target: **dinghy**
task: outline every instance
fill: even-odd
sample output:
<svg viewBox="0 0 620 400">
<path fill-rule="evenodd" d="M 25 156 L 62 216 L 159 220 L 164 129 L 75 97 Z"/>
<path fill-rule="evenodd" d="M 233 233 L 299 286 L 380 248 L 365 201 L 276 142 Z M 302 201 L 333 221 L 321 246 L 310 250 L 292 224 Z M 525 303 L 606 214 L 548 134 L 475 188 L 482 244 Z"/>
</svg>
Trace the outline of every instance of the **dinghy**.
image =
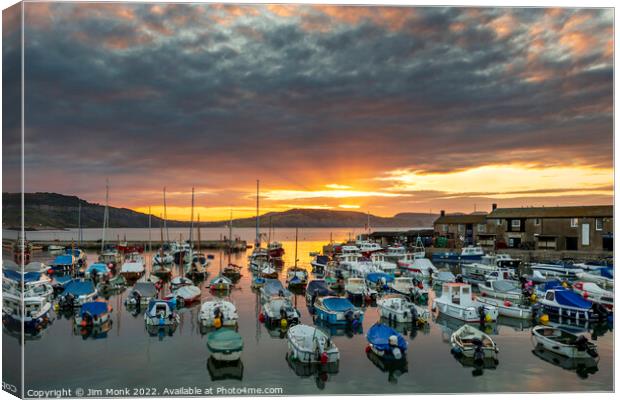
<svg viewBox="0 0 620 400">
<path fill-rule="evenodd" d="M 451 335 L 452 354 L 463 357 L 471 358 L 482 363 L 485 358 L 496 358 L 498 351 L 497 345 L 494 342 L 489 335 L 467 324 L 461 327 Z"/>
<path fill-rule="evenodd" d="M 339 350 L 326 334 L 319 329 L 306 325 L 295 325 L 288 329 L 287 336 L 288 341 L 289 357 L 298 362 L 310 364 L 322 364 L 337 363 L 339 360 Z"/>
<path fill-rule="evenodd" d="M 155 326 L 160 327 L 171 326 L 175 326 L 179 323 L 180 319 L 179 315 L 174 310 L 175 307 L 174 302 L 158 299 L 149 300 L 147 309 L 144 315 L 145 322 L 147 326 Z"/>
<path fill-rule="evenodd" d="M 566 330 L 540 325 L 532 328 L 532 336 L 537 347 L 541 347 L 551 352 L 571 358 L 598 358 L 597 346 L 582 335 L 577 335 Z"/>
<path fill-rule="evenodd" d="M 233 285 L 232 281 L 227 277 L 222 275 L 219 275 L 210 281 L 210 285 L 209 286 L 212 291 L 226 291 L 226 292 L 230 291 Z"/>
<path fill-rule="evenodd" d="M 480 296 L 474 301 L 480 305 L 496 307 L 500 316 L 504 316 L 512 318 L 530 320 L 534 317 L 534 313 L 531 306 L 522 305 L 518 303 L 514 303 L 509 300 L 504 300 Z"/>
<path fill-rule="evenodd" d="M 333 325 L 348 325 L 352 326 L 359 325 L 363 322 L 364 312 L 358 309 L 346 298 L 331 296 L 317 298 L 314 304 L 315 318 Z"/>
<path fill-rule="evenodd" d="M 154 275 L 165 279 L 172 275 L 172 268 L 166 264 L 155 264 L 152 266 L 151 273 Z"/>
<path fill-rule="evenodd" d="M 395 294 L 397 295 L 387 295 L 377 300 L 377 304 L 380 317 L 384 318 L 393 323 L 417 323 L 424 324 L 429 322 L 430 318 L 430 313 L 428 309 L 418 306 L 403 296 Z"/>
<path fill-rule="evenodd" d="M 591 282 L 575 282 L 572 286 L 572 290 L 579 294 L 585 299 L 598 303 L 602 305 L 610 311 L 613 311 L 614 296 L 613 292 L 603 289 L 596 284 Z"/>
<path fill-rule="evenodd" d="M 215 299 L 213 300 L 204 302 L 201 307 L 198 317 L 200 324 L 205 327 L 212 327 L 219 328 L 223 326 L 228 327 L 237 327 L 239 316 L 235 306 L 232 302 L 220 299 Z"/>
<path fill-rule="evenodd" d="M 372 352 L 383 359 L 392 360 L 400 360 L 405 358 L 408 345 L 407 342 L 402 335 L 390 327 L 380 323 L 375 323 L 369 330 L 367 334 L 367 339 L 369 344 L 366 350 L 368 352 Z"/>
<path fill-rule="evenodd" d="M 497 308 L 489 305 L 482 305 L 475 302 L 472 298 L 471 285 L 462 283 L 447 283 L 442 286 L 442 291 L 441 296 L 435 299 L 433 305 L 433 310 L 437 309 L 441 313 L 460 320 L 468 322 L 491 322 L 496 321 L 499 314 Z"/>
<path fill-rule="evenodd" d="M 139 253 L 130 253 L 122 265 L 120 270 L 120 274 L 128 281 L 135 281 L 144 275 L 145 270 L 145 266 L 144 261 L 142 257 Z"/>
<path fill-rule="evenodd" d="M 276 279 L 266 279 L 264 285 L 260 289 L 260 294 L 262 303 L 269 301 L 273 297 L 285 297 L 292 301 L 292 293 L 284 287 L 280 281 Z"/>
<path fill-rule="evenodd" d="M 241 267 L 238 266 L 234 264 L 228 264 L 224 269 L 222 273 L 225 277 L 229 278 L 230 280 L 234 282 L 240 279 L 241 275 Z"/>
<path fill-rule="evenodd" d="M 302 286 L 302 288 L 306 286 L 308 282 L 308 273 L 305 269 L 298 267 L 293 267 L 288 269 L 287 274 L 287 284 L 289 288 L 293 287 L 297 288 Z"/>
<path fill-rule="evenodd" d="M 289 299 L 282 297 L 271 297 L 265 304 L 263 307 L 263 317 L 266 324 L 269 325 L 280 324 L 281 327 L 299 324 L 301 316 L 299 311 L 295 308 Z M 285 323 L 281 321 L 287 321 Z"/>
<path fill-rule="evenodd" d="M 269 263 L 265 263 L 261 268 L 259 273 L 261 274 L 259 275 L 266 279 L 277 279 L 278 277 L 278 271 Z"/>
<path fill-rule="evenodd" d="M 83 327 L 90 327 L 103 325 L 110 320 L 109 312 L 111 311 L 111 307 L 105 302 L 98 301 L 94 302 L 87 302 L 82 305 L 78 314 L 75 318 L 76 325 Z"/>
<path fill-rule="evenodd" d="M 178 307 L 187 306 L 200 301 L 201 295 L 201 289 L 193 285 L 187 285 L 181 287 L 177 289 L 171 293 L 165 296 L 165 300 L 171 300 L 176 299 Z"/>
<path fill-rule="evenodd" d="M 243 348 L 243 340 L 240 334 L 230 329 L 224 328 L 211 332 L 207 337 L 207 347 L 214 359 L 220 361 L 235 361 L 240 359 Z"/>
</svg>

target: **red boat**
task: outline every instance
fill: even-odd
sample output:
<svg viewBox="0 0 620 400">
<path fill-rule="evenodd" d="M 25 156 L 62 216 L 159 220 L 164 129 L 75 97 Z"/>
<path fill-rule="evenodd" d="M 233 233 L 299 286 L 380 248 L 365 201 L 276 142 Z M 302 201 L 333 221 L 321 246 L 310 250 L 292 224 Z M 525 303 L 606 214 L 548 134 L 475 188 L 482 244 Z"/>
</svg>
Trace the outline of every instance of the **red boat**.
<svg viewBox="0 0 620 400">
<path fill-rule="evenodd" d="M 275 259 L 281 259 L 285 252 L 283 247 L 281 243 L 279 242 L 273 241 L 275 242 L 270 242 L 268 246 L 268 251 L 270 258 Z"/>
</svg>

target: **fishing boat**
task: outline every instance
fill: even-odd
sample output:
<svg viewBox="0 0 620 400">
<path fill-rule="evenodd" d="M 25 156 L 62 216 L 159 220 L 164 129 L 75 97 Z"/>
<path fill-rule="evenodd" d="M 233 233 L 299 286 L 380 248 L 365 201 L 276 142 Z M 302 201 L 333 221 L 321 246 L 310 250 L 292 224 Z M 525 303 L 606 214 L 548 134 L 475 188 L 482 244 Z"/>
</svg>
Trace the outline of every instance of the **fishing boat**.
<svg viewBox="0 0 620 400">
<path fill-rule="evenodd" d="M 462 264 L 461 267 L 461 273 L 464 279 L 468 281 L 473 283 L 477 283 L 486 281 L 491 274 L 498 271 L 499 267 L 494 264 L 487 264 L 476 262 L 470 262 L 472 263 Z"/>
<path fill-rule="evenodd" d="M 489 305 L 484 305 L 476 303 L 472 298 L 471 285 L 463 283 L 445 283 L 442 287 L 441 296 L 434 299 L 433 306 L 433 310 L 437 309 L 441 313 L 447 316 L 468 322 L 491 322 L 497 320 L 499 313 L 497 308 Z"/>
<path fill-rule="evenodd" d="M 64 290 L 58 298 L 58 304 L 60 308 L 66 308 L 79 307 L 85 303 L 93 301 L 97 296 L 97 291 L 92 281 L 73 279 L 64 285 Z"/>
<path fill-rule="evenodd" d="M 368 287 L 375 290 L 379 292 L 383 292 L 389 290 L 389 284 L 394 281 L 394 276 L 392 275 L 381 272 L 377 272 L 373 273 L 366 274 L 365 280 L 366 278 L 366 283 Z"/>
<path fill-rule="evenodd" d="M 264 285 L 260 289 L 261 302 L 267 302 L 273 297 L 285 297 L 292 301 L 292 293 L 284 287 L 280 281 L 276 279 L 266 279 Z"/>
<path fill-rule="evenodd" d="M 228 277 L 222 275 L 218 275 L 218 276 L 211 280 L 209 286 L 212 291 L 223 291 L 227 292 L 231 290 L 233 283 Z"/>
<path fill-rule="evenodd" d="M 431 275 L 438 270 L 428 258 L 420 257 L 416 257 L 410 260 L 403 260 L 398 262 L 398 266 L 402 269 L 406 270 L 411 274 L 415 275 L 421 278 L 427 278 L 431 276 Z"/>
<path fill-rule="evenodd" d="M 22 295 L 25 297 L 42 297 L 49 301 L 54 294 L 54 289 L 49 278 L 45 275 L 39 272 L 21 272 L 8 269 L 3 269 L 2 289 L 4 293 L 12 293 L 16 295 Z"/>
<path fill-rule="evenodd" d="M 452 272 L 448 271 L 435 271 L 431 276 L 431 280 L 433 284 L 433 285 L 437 285 L 441 286 L 445 283 L 452 283 L 456 281 L 456 277 L 455 276 Z"/>
<path fill-rule="evenodd" d="M 533 271 L 539 272 L 542 276 L 547 277 L 558 277 L 577 278 L 577 274 L 585 272 L 584 270 L 578 267 L 573 264 L 568 262 L 556 261 L 557 262 L 535 263 L 531 265 L 532 272 Z"/>
<path fill-rule="evenodd" d="M 311 326 L 301 324 L 290 327 L 287 333 L 289 357 L 301 363 L 312 364 L 320 364 L 322 365 L 334 363 L 338 363 L 340 358 L 339 350 L 329 337 L 321 330 Z"/>
<path fill-rule="evenodd" d="M 137 280 L 143 276 L 145 271 L 145 264 L 141 254 L 136 252 L 132 252 L 127 255 L 125 260 L 120 269 L 120 274 L 129 282 Z"/>
<path fill-rule="evenodd" d="M 412 296 L 414 293 L 414 289 L 416 285 L 414 283 L 413 278 L 409 277 L 399 277 L 388 283 L 388 285 L 392 292 L 393 292 L 407 296 Z"/>
<path fill-rule="evenodd" d="M 158 291 L 155 284 L 151 282 L 136 282 L 128 294 L 127 298 L 125 300 L 125 305 L 130 306 L 138 306 L 145 305 L 149 304 L 150 300 L 158 298 Z"/>
<path fill-rule="evenodd" d="M 263 306 L 263 316 L 264 320 L 267 325 L 273 325 L 277 323 L 281 326 L 289 326 L 300 323 L 301 314 L 293 305 L 290 299 L 283 297 L 271 297 Z M 287 321 L 285 323 L 281 321 Z"/>
<path fill-rule="evenodd" d="M 316 280 L 312 280 L 307 284 L 305 292 L 306 300 L 308 304 L 313 305 L 317 297 L 332 296 L 336 294 L 333 290 L 329 288 L 327 282 L 321 278 Z"/>
<path fill-rule="evenodd" d="M 110 315 L 111 307 L 106 302 L 98 301 L 93 302 L 87 302 L 82 305 L 78 314 L 75 318 L 76 325 L 83 327 L 90 327 L 102 325 L 110 321 Z"/>
<path fill-rule="evenodd" d="M 347 278 L 345 285 L 345 291 L 350 299 L 355 300 L 360 300 L 368 298 L 375 300 L 378 294 L 379 293 L 375 290 L 367 287 L 364 278 Z"/>
<path fill-rule="evenodd" d="M 102 263 L 94 263 L 88 266 L 84 272 L 85 277 L 90 278 L 96 280 L 100 280 L 111 275 L 111 272 L 107 265 Z"/>
<path fill-rule="evenodd" d="M 222 273 L 223 275 L 227 277 L 232 281 L 234 282 L 240 279 L 241 275 L 241 267 L 237 265 L 233 264 L 228 264 L 224 269 Z"/>
<path fill-rule="evenodd" d="M 517 302 L 521 302 L 523 299 L 523 291 L 521 287 L 521 283 L 519 281 L 509 280 L 496 280 L 494 281 L 488 281 L 483 283 L 479 283 L 478 287 L 482 297 L 489 297 Z"/>
<path fill-rule="evenodd" d="M 386 248 L 385 252 L 387 259 L 397 262 L 399 260 L 407 253 L 407 249 L 403 246 L 398 244 L 393 244 L 395 245 L 389 246 Z"/>
<path fill-rule="evenodd" d="M 193 285 L 187 285 L 179 288 L 170 293 L 163 298 L 166 300 L 176 300 L 177 307 L 188 306 L 200 301 L 201 297 L 201 289 Z"/>
<path fill-rule="evenodd" d="M 233 330 L 224 328 L 211 332 L 207 337 L 207 347 L 214 359 L 220 361 L 234 361 L 240 359 L 243 348 L 243 340 L 240 334 Z"/>
<path fill-rule="evenodd" d="M 614 282 L 613 269 L 606 267 L 602 267 L 604 268 L 592 269 L 582 272 L 576 273 L 576 279 L 579 279 L 580 281 L 589 282 L 595 283 L 603 288 L 614 288 Z"/>
<path fill-rule="evenodd" d="M 393 323 L 417 323 L 424 324 L 430 322 L 430 313 L 428 309 L 418 306 L 402 295 L 394 294 L 390 295 L 386 295 L 377 300 L 377 305 L 380 317 L 384 318 Z"/>
<path fill-rule="evenodd" d="M 502 316 L 519 319 L 530 320 L 534 317 L 534 313 L 531 306 L 522 305 L 517 302 L 513 302 L 509 300 L 505 300 L 494 298 L 480 296 L 475 298 L 475 303 L 488 306 L 496 307 L 500 316 Z"/>
<path fill-rule="evenodd" d="M 204 302 L 202 305 L 198 317 L 201 326 L 210 328 L 211 327 L 219 328 L 223 326 L 226 327 L 237 327 L 239 316 L 235 306 L 232 302 L 221 299 L 214 299 Z"/>
<path fill-rule="evenodd" d="M 389 260 L 388 256 L 383 252 L 375 252 L 370 255 L 371 263 L 378 268 L 383 272 L 392 275 L 396 274 L 397 267 L 396 263 Z"/>
<path fill-rule="evenodd" d="M 179 276 L 172 278 L 170 282 L 170 291 L 174 291 L 184 286 L 193 285 L 193 281 L 190 279 L 182 276 Z"/>
<path fill-rule="evenodd" d="M 271 263 L 264 263 L 261 267 L 259 271 L 260 276 L 261 276 L 266 279 L 277 279 L 278 277 L 278 272 L 273 266 Z"/>
<path fill-rule="evenodd" d="M 435 262 L 452 263 L 468 263 L 473 262 L 480 261 L 484 255 L 484 251 L 481 247 L 477 246 L 469 246 L 462 248 L 461 253 L 452 252 L 434 253 L 431 259 Z"/>
<path fill-rule="evenodd" d="M 545 312 L 551 315 L 579 321 L 597 321 L 606 319 L 608 315 L 608 311 L 602 306 L 585 299 L 578 293 L 562 288 L 554 288 L 546 291 L 543 297 L 538 300 Z"/>
<path fill-rule="evenodd" d="M 357 248 L 358 246 L 360 252 L 365 256 L 368 257 L 373 253 L 377 252 L 381 252 L 384 250 L 382 246 L 377 243 L 370 241 L 362 241 L 358 243 L 357 244 Z"/>
<path fill-rule="evenodd" d="M 578 335 L 563 329 L 540 325 L 532 328 L 532 337 L 537 347 L 541 347 L 551 352 L 571 358 L 598 358 L 597 346 L 582 335 Z"/>
<path fill-rule="evenodd" d="M 369 343 L 366 351 L 375 353 L 378 356 L 384 359 L 393 360 L 400 360 L 405 357 L 408 345 L 407 342 L 402 335 L 389 326 L 379 323 L 375 323 L 369 330 L 367 334 L 367 339 Z"/>
<path fill-rule="evenodd" d="M 50 272 L 55 273 L 71 273 L 78 267 L 77 261 L 75 257 L 69 254 L 64 254 L 55 257 L 53 261 L 49 264 Z"/>
<path fill-rule="evenodd" d="M 330 260 L 328 255 L 317 255 L 310 263 L 312 267 L 314 272 L 318 274 L 325 274 L 326 271 Z"/>
<path fill-rule="evenodd" d="M 146 327 L 165 327 L 176 326 L 180 321 L 180 316 L 175 311 L 175 304 L 172 302 L 160 299 L 151 298 L 148 302 L 148 306 L 144 316 Z"/>
<path fill-rule="evenodd" d="M 308 272 L 304 269 L 300 267 L 290 267 L 287 272 L 287 277 L 286 281 L 289 288 L 305 287 L 308 282 Z"/>
<path fill-rule="evenodd" d="M 454 332 L 452 333 L 450 341 L 452 346 L 452 353 L 461 357 L 472 358 L 476 361 L 482 363 L 485 358 L 496 358 L 499 351 L 498 347 L 489 335 L 481 331 L 470 325 L 465 324 Z"/>
<path fill-rule="evenodd" d="M 51 303 L 45 297 L 39 296 L 25 297 L 9 292 L 2 293 L 2 307 L 3 323 L 6 318 L 10 322 L 20 326 L 20 331 L 22 326 L 27 330 L 35 329 L 43 324 L 46 324 L 49 319 L 49 312 L 51 309 Z"/>
<path fill-rule="evenodd" d="M 281 243 L 277 241 L 270 241 L 268 245 L 268 249 L 267 247 L 269 257 L 273 259 L 281 259 L 285 252 L 283 247 Z"/>
<path fill-rule="evenodd" d="M 334 296 L 317 297 L 314 304 L 315 318 L 317 319 L 333 325 L 347 325 L 354 326 L 362 324 L 364 316 L 364 312 L 361 310 L 356 308 L 348 299 Z"/>
<path fill-rule="evenodd" d="M 585 299 L 598 303 L 604 306 L 610 311 L 613 311 L 614 295 L 612 291 L 608 291 L 600 287 L 596 284 L 591 282 L 574 282 L 572 285 L 572 290 L 579 294 Z"/>
</svg>

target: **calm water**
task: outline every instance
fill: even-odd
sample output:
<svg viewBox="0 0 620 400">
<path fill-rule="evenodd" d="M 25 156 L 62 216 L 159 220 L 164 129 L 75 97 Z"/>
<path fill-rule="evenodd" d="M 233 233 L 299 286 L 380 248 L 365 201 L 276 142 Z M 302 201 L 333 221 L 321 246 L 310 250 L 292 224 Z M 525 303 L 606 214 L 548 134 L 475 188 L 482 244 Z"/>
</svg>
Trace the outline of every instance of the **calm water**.
<svg viewBox="0 0 620 400">
<path fill-rule="evenodd" d="M 123 305 L 126 291 L 107 300 L 114 307 L 112 328 L 100 338 L 84 338 L 74 331 L 71 318 L 54 314 L 54 321 L 37 337 L 26 341 L 26 389 L 63 389 L 152 388 L 161 394 L 164 389 L 195 386 L 204 388 L 281 387 L 284 394 L 409 393 L 576 391 L 613 390 L 613 334 L 607 326 L 596 328 L 595 335 L 601 356 L 597 368 L 585 374 L 549 355 L 538 356 L 534 354 L 527 322 L 504 320 L 487 328 L 500 348 L 499 363 L 495 369 L 483 369 L 482 374 L 454 359 L 450 352 L 449 336 L 452 330 L 460 326 L 460 322 L 441 318 L 432 321 L 428 328 L 416 331 L 405 330 L 409 343 L 406 366 L 395 370 L 380 368 L 363 352 L 366 345 L 365 332 L 378 318 L 377 308 L 367 307 L 363 333 L 331 332 L 342 356 L 337 372 L 320 374 L 301 370 L 296 371 L 286 362 L 287 340 L 279 331 L 271 332 L 258 322 L 259 299 L 250 288 L 251 272 L 244 267 L 243 276 L 230 296 L 240 314 L 239 331 L 245 343 L 241 364 L 224 369 L 210 366 L 205 334 L 201 333 L 197 320 L 200 305 L 180 310 L 181 323 L 171 336 L 153 337 L 146 332 L 142 313 L 133 316 Z M 298 255 L 302 265 L 309 268 L 309 251 L 319 251 L 332 233 L 335 241 L 347 238 L 351 230 L 305 229 L 299 233 Z M 276 230 L 276 238 L 283 242 L 286 252 L 281 278 L 284 282 L 286 267 L 294 261 L 294 230 Z M 18 339 L 5 328 L 2 333 L 5 346 L 4 361 L 17 356 Z M 295 297 L 304 323 L 313 324 L 302 294 Z M 221 258 L 227 261 L 227 256 L 216 252 L 209 252 L 215 256 L 210 268 L 211 276 L 217 275 Z M 128 239 L 148 238 L 143 230 L 126 230 Z M 232 262 L 247 266 L 247 254 L 232 255 Z M 213 229 L 201 236 L 206 239 L 216 238 L 226 231 Z M 248 240 L 252 238 L 252 230 L 238 230 L 234 233 Z M 98 238 L 96 231 L 86 230 L 83 239 Z M 40 253 L 34 258 L 46 261 L 52 258 L 50 254 Z M 202 283 L 204 301 L 212 296 Z M 97 260 L 94 253 L 89 255 L 89 262 Z"/>
</svg>

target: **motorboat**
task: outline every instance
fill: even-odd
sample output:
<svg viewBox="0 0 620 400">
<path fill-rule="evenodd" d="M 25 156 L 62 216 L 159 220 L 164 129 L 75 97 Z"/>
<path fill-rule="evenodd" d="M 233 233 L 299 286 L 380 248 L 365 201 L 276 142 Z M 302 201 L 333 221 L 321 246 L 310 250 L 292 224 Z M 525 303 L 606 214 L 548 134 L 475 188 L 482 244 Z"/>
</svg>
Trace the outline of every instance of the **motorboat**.
<svg viewBox="0 0 620 400">
<path fill-rule="evenodd" d="M 481 263 L 489 265 L 496 266 L 500 268 L 504 268 L 517 269 L 521 264 L 521 259 L 513 258 L 511 255 L 503 253 L 499 253 L 495 254 L 487 254 L 481 257 Z"/>
<path fill-rule="evenodd" d="M 322 331 L 315 327 L 300 324 L 290 327 L 287 333 L 289 357 L 298 362 L 308 364 L 319 364 L 324 365 L 338 362 L 340 358 L 339 350 L 330 338 Z"/>
<path fill-rule="evenodd" d="M 369 330 L 367 334 L 368 345 L 366 352 L 372 352 L 382 358 L 390 360 L 402 360 L 406 355 L 408 344 L 407 342 L 401 334 L 389 326 L 379 323 L 375 323 Z"/>
<path fill-rule="evenodd" d="M 503 300 L 510 300 L 516 302 L 521 302 L 523 299 L 523 291 L 521 287 L 521 283 L 519 281 L 509 280 L 495 280 L 477 284 L 482 297 L 488 297 L 497 298 Z"/>
<path fill-rule="evenodd" d="M 603 268 L 587 270 L 588 271 L 580 272 L 576 273 L 576 279 L 579 279 L 580 281 L 589 282 L 595 283 L 603 288 L 614 288 L 614 282 L 613 269 L 608 267 L 603 267 Z"/>
<path fill-rule="evenodd" d="M 227 277 L 223 275 L 218 275 L 218 276 L 211 280 L 209 286 L 212 291 L 226 291 L 226 292 L 230 291 L 233 285 L 233 284 L 232 280 Z"/>
<path fill-rule="evenodd" d="M 577 278 L 577 274 L 585 272 L 584 270 L 569 262 L 556 261 L 558 262 L 535 263 L 531 265 L 532 271 L 536 271 L 540 273 L 543 277 L 558 277 Z"/>
<path fill-rule="evenodd" d="M 537 348 L 538 346 L 548 351 L 570 358 L 599 358 L 596 344 L 590 341 L 584 335 L 578 335 L 563 329 L 541 325 L 532 328 L 532 336 Z"/>
<path fill-rule="evenodd" d="M 125 300 L 125 305 L 130 306 L 135 306 L 135 307 L 149 304 L 150 301 L 157 298 L 159 293 L 154 283 L 150 282 L 136 282 L 132 288 L 129 292 L 127 297 Z"/>
<path fill-rule="evenodd" d="M 393 292 L 407 296 L 413 296 L 414 292 L 415 285 L 412 277 L 397 277 L 392 282 L 388 283 L 388 285 L 392 292 Z"/>
<path fill-rule="evenodd" d="M 275 279 L 266 279 L 264 285 L 260 289 L 260 293 L 261 301 L 265 302 L 269 301 L 272 297 L 285 297 L 292 301 L 292 294 L 289 290 L 285 288 L 279 280 Z"/>
<path fill-rule="evenodd" d="M 386 295 L 377 300 L 377 305 L 380 317 L 384 318 L 394 323 L 417 323 L 424 324 L 430 322 L 430 313 L 428 309 L 418 306 L 402 295 Z"/>
<path fill-rule="evenodd" d="M 177 276 L 177 277 L 171 279 L 170 284 L 170 291 L 174 291 L 184 286 L 193 285 L 193 281 L 190 279 L 186 277 L 181 276 Z"/>
<path fill-rule="evenodd" d="M 348 299 L 334 296 L 317 297 L 314 304 L 315 317 L 317 319 L 333 325 L 348 325 L 352 326 L 359 325 L 363 322 L 364 314 L 362 310 L 356 308 Z"/>
<path fill-rule="evenodd" d="M 452 333 L 450 341 L 452 346 L 452 352 L 456 355 L 467 358 L 471 358 L 482 363 L 484 359 L 490 358 L 492 359 L 496 358 L 499 351 L 498 347 L 489 335 L 470 325 L 465 324 Z"/>
<path fill-rule="evenodd" d="M 43 297 L 48 301 L 52 299 L 54 293 L 54 289 L 50 282 L 52 281 L 45 275 L 39 272 L 23 272 L 7 269 L 3 269 L 2 289 L 4 293 L 12 293 L 16 295 L 22 295 L 25 297 Z"/>
<path fill-rule="evenodd" d="M 207 277 L 208 273 L 207 269 L 210 264 L 210 262 L 207 257 L 204 253 L 191 253 L 191 261 L 186 267 L 186 276 L 197 279 L 204 279 Z"/>
<path fill-rule="evenodd" d="M 559 287 L 546 290 L 544 296 L 539 299 L 538 302 L 546 313 L 556 316 L 578 321 L 597 321 L 606 319 L 609 313 L 603 306 L 585 299 L 578 293 Z"/>
<path fill-rule="evenodd" d="M 328 256 L 324 255 L 317 255 L 310 263 L 313 269 L 313 272 L 320 274 L 324 274 L 328 266 L 329 262 L 330 261 Z"/>
<path fill-rule="evenodd" d="M 82 305 L 78 314 L 75 318 L 76 325 L 83 327 L 90 327 L 102 325 L 110 321 L 110 315 L 111 307 L 106 302 L 98 301 L 87 302 Z"/>
<path fill-rule="evenodd" d="M 123 290 L 127 283 L 124 277 L 120 274 L 112 277 L 106 278 L 105 277 L 97 283 L 97 291 L 100 293 L 107 293 L 115 291 Z"/>
<path fill-rule="evenodd" d="M 375 252 L 370 255 L 371 263 L 378 268 L 383 272 L 387 274 L 394 275 L 398 267 L 396 263 L 389 260 L 388 256 L 383 252 Z"/>
<path fill-rule="evenodd" d="M 604 289 L 600 287 L 596 284 L 591 282 L 574 282 L 572 285 L 572 290 L 581 295 L 585 299 L 598 303 L 602 305 L 610 311 L 613 311 L 614 300 L 614 296 L 613 292 Z"/>
<path fill-rule="evenodd" d="M 367 274 L 365 278 L 367 286 L 371 289 L 375 290 L 379 292 L 388 291 L 389 289 L 389 284 L 394 281 L 394 276 L 383 272 L 376 272 Z"/>
<path fill-rule="evenodd" d="M 176 313 L 174 302 L 158 299 L 150 298 L 147 309 L 144 315 L 145 323 L 147 326 L 159 327 L 176 326 L 180 321 L 180 316 Z"/>
<path fill-rule="evenodd" d="M 264 263 L 259 271 L 260 276 L 261 276 L 266 279 L 277 279 L 278 277 L 278 272 L 273 266 L 271 263 Z"/>
<path fill-rule="evenodd" d="M 210 333 L 207 337 L 207 347 L 214 359 L 220 361 L 235 361 L 240 359 L 243 348 L 243 339 L 240 334 L 233 330 L 226 328 L 221 328 L 223 329 L 216 330 Z"/>
<path fill-rule="evenodd" d="M 193 251 L 192 245 L 188 242 L 180 243 L 174 241 L 171 245 L 171 251 L 175 264 L 179 265 L 183 265 L 187 264 L 191 262 L 191 254 Z"/>
<path fill-rule="evenodd" d="M 241 267 L 237 265 L 229 263 L 224 269 L 222 273 L 225 276 L 234 282 L 240 279 L 241 275 Z"/>
<path fill-rule="evenodd" d="M 456 281 L 456 277 L 452 272 L 448 271 L 436 271 L 438 272 L 434 272 L 431 276 L 431 280 L 433 284 L 433 285 L 437 285 L 441 286 L 445 283 L 452 283 Z"/>
<path fill-rule="evenodd" d="M 460 263 L 466 263 L 480 261 L 485 254 L 483 249 L 479 246 L 469 246 L 462 248 L 460 253 L 453 252 L 433 253 L 432 260 L 436 262 L 451 263 L 451 262 Z"/>
<path fill-rule="evenodd" d="M 58 304 L 60 308 L 68 308 L 79 307 L 85 303 L 94 301 L 97 296 L 97 291 L 92 281 L 73 279 L 64 286 L 64 290 L 58 298 Z"/>
<path fill-rule="evenodd" d="M 281 259 L 285 252 L 283 247 L 281 243 L 277 241 L 273 241 L 268 244 L 268 249 L 267 247 L 268 253 L 270 258 L 275 259 Z"/>
<path fill-rule="evenodd" d="M 531 306 L 522 305 L 517 302 L 513 302 L 509 300 L 505 300 L 494 298 L 478 296 L 474 302 L 477 303 L 488 306 L 496 307 L 500 316 L 502 316 L 519 319 L 530 320 L 535 316 Z"/>
<path fill-rule="evenodd" d="M 497 308 L 493 306 L 476 303 L 472 298 L 471 285 L 463 283 L 445 283 L 442 287 L 441 296 L 434 299 L 432 308 L 437 310 L 444 315 L 468 322 L 492 322 L 497 320 L 499 313 Z"/>
<path fill-rule="evenodd" d="M 397 264 L 400 268 L 405 270 L 412 274 L 422 278 L 427 278 L 431 276 L 431 275 L 438 270 L 428 258 L 421 257 L 417 257 L 410 261 L 401 261 Z"/>
<path fill-rule="evenodd" d="M 600 269 L 605 268 L 613 269 L 613 257 L 608 259 L 596 260 L 591 260 L 579 263 L 575 263 L 575 266 L 581 268 L 585 271 L 595 271 Z"/>
<path fill-rule="evenodd" d="M 269 263 L 269 255 L 268 250 L 264 248 L 256 247 L 252 253 L 249 257 L 249 263 L 250 269 L 257 271 L 262 267 L 264 263 Z"/>
<path fill-rule="evenodd" d="M 78 264 L 76 258 L 70 254 L 62 254 L 64 255 L 59 255 L 55 257 L 53 261 L 49 265 L 50 271 L 53 273 L 71 273 L 77 268 Z"/>
<path fill-rule="evenodd" d="M 364 298 L 376 299 L 378 292 L 375 290 L 367 287 L 364 278 L 350 278 L 346 280 L 345 287 L 345 291 L 351 299 L 366 299 Z"/>
<path fill-rule="evenodd" d="M 5 318 L 19 326 L 23 326 L 25 330 L 37 329 L 37 327 L 47 324 L 49 320 L 49 313 L 51 309 L 51 303 L 45 297 L 39 296 L 24 297 L 10 292 L 4 292 L 2 296 L 2 305 L 3 323 Z"/>
<path fill-rule="evenodd" d="M 371 255 L 372 253 L 379 252 L 383 251 L 383 250 L 382 246 L 377 243 L 369 241 L 363 241 L 358 244 L 359 252 L 367 256 Z"/>
<path fill-rule="evenodd" d="M 200 324 L 205 327 L 212 327 L 219 328 L 223 326 L 228 327 L 237 327 L 239 316 L 235 306 L 232 302 L 221 299 L 214 299 L 204 302 L 202 305 L 198 317 Z"/>
<path fill-rule="evenodd" d="M 94 263 L 88 266 L 84 272 L 85 277 L 97 280 L 100 280 L 107 276 L 110 276 L 111 272 L 109 268 L 106 264 L 100 263 Z"/>
<path fill-rule="evenodd" d="M 322 279 L 312 280 L 307 284 L 305 292 L 306 300 L 308 304 L 314 304 L 316 298 L 321 297 L 328 296 L 332 296 L 336 294 L 332 289 L 330 289 L 326 281 Z"/>
<path fill-rule="evenodd" d="M 145 271 L 145 265 L 144 260 L 140 254 L 136 252 L 132 252 L 127 255 L 125 261 L 122 265 L 119 273 L 128 281 L 136 281 L 144 275 Z"/>
<path fill-rule="evenodd" d="M 477 262 L 470 262 L 472 263 L 462 264 L 461 267 L 461 273 L 466 280 L 477 283 L 487 281 L 491 275 L 499 270 L 498 266 L 494 264 L 485 264 Z M 506 272 L 509 272 L 507 280 L 512 273 L 511 270 L 505 269 Z"/>
<path fill-rule="evenodd" d="M 263 316 L 264 320 L 267 325 L 272 325 L 276 323 L 283 324 L 282 320 L 286 321 L 286 326 L 294 325 L 299 323 L 301 318 L 300 312 L 294 307 L 290 299 L 283 297 L 271 297 L 263 306 Z"/>
<path fill-rule="evenodd" d="M 123 262 L 123 257 L 116 248 L 107 248 L 99 255 L 98 260 L 99 262 L 107 265 L 111 265 L 115 267 Z"/>
<path fill-rule="evenodd" d="M 187 285 L 179 288 L 170 293 L 163 298 L 166 300 L 176 300 L 177 307 L 185 306 L 189 306 L 195 303 L 200 301 L 201 295 L 201 289 L 193 285 Z"/>
<path fill-rule="evenodd" d="M 294 287 L 305 287 L 308 282 L 308 272 L 304 268 L 298 267 L 293 267 L 288 269 L 287 274 L 287 278 L 286 280 L 289 288 Z"/>
</svg>

